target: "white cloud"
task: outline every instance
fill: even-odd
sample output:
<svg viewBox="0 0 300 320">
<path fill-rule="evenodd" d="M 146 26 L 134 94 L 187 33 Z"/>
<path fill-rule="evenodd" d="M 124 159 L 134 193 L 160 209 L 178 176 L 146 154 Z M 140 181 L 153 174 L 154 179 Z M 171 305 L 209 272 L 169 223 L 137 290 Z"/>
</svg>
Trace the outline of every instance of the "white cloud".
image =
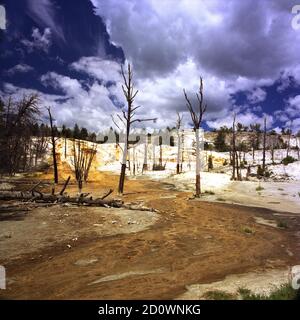
<svg viewBox="0 0 300 320">
<path fill-rule="evenodd" d="M 287 110 L 288 114 L 290 110 L 291 116 L 297 116 L 300 112 L 300 95 L 297 95 L 297 96 L 289 98 L 288 101 L 288 108 Z M 292 113 L 295 112 L 294 114 Z"/>
<path fill-rule="evenodd" d="M 248 101 L 252 104 L 256 104 L 265 100 L 267 96 L 267 92 L 264 90 L 260 88 L 254 88 L 252 91 L 248 92 L 247 97 Z"/>
<path fill-rule="evenodd" d="M 7 69 L 7 74 L 11 76 L 12 76 L 17 73 L 26 73 L 34 70 L 33 67 L 30 66 L 26 64 L 21 63 L 19 64 L 18 64 L 8 70 Z"/>
<path fill-rule="evenodd" d="M 32 19 L 38 24 L 42 24 L 44 26 L 48 29 L 50 28 L 57 38 L 63 41 L 65 41 L 64 35 L 62 29 L 55 19 L 55 8 L 53 2 L 50 0 L 27 0 L 28 4 L 28 12 L 27 12 Z"/>
<path fill-rule="evenodd" d="M 63 92 L 60 101 L 56 99 L 53 109 L 54 114 L 57 120 L 61 124 L 65 123 L 71 127 L 76 122 L 83 126 L 95 131 L 102 130 L 112 125 L 111 115 L 118 110 L 112 102 L 110 98 L 111 90 L 114 86 L 107 88 L 96 81 L 93 84 L 84 86 L 76 79 L 50 72 L 42 76 L 42 83 L 46 86 L 50 86 Z"/>
<path fill-rule="evenodd" d="M 241 123 L 246 126 L 250 127 L 250 124 L 255 124 L 257 123 L 263 126 L 265 116 L 267 119 L 267 128 L 271 128 L 274 123 L 274 119 L 272 115 L 266 114 L 261 115 L 263 116 L 259 116 L 250 111 L 248 111 L 241 113 L 237 114 L 236 119 L 236 123 Z M 207 121 L 207 125 L 211 128 L 213 129 L 217 129 L 221 127 L 222 126 L 232 127 L 233 121 L 233 111 L 230 115 L 229 113 L 226 117 L 219 117 L 213 121 Z"/>
<path fill-rule="evenodd" d="M 45 28 L 42 34 L 38 28 L 33 28 L 32 35 L 33 40 L 31 41 L 27 39 L 25 39 L 21 40 L 21 42 L 26 48 L 28 52 L 32 52 L 35 49 L 43 51 L 47 54 L 50 47 L 52 42 L 51 39 L 51 32 L 50 28 Z"/>
<path fill-rule="evenodd" d="M 299 67 L 300 33 L 295 33 L 290 24 L 292 0 L 281 0 L 274 2 L 267 2 L 245 0 L 241 1 L 229 0 L 225 2 L 214 0 L 193 1 L 177 0 L 175 6 L 173 0 L 125 0 L 121 2 L 117 0 L 105 1 L 91 0 L 96 8 L 96 12 L 106 23 L 112 42 L 122 47 L 127 59 L 133 63 L 138 88 L 141 92 L 137 98 L 137 103 L 143 104 L 148 113 L 160 115 L 161 120 L 157 124 L 170 123 L 175 109 L 185 111 L 185 105 L 182 94 L 183 86 L 192 96 L 197 89 L 198 80 L 200 75 L 204 77 L 205 91 L 209 106 L 206 117 L 210 120 L 218 116 L 226 117 L 232 108 L 231 95 L 239 91 L 247 91 L 249 103 L 256 104 L 265 100 L 267 93 L 262 87 L 273 85 L 284 71 L 297 77 L 296 71 Z M 262 112 L 253 109 L 249 112 Z"/>
<path fill-rule="evenodd" d="M 275 115 L 276 119 L 283 123 L 285 127 L 290 127 L 292 123 L 292 128 L 294 132 L 299 131 L 300 129 L 300 116 L 299 118 L 300 110 L 300 95 L 297 95 L 288 99 L 287 100 L 285 106 L 283 110 L 278 110 L 274 112 L 274 117 Z"/>
<path fill-rule="evenodd" d="M 75 70 L 84 73 L 88 74 L 98 79 L 98 80 L 102 80 L 106 82 L 111 81 L 120 81 L 121 77 L 120 72 L 121 72 L 121 68 L 120 64 L 114 61 L 102 59 L 98 57 L 82 57 L 79 61 L 72 63 L 70 67 Z"/>
</svg>

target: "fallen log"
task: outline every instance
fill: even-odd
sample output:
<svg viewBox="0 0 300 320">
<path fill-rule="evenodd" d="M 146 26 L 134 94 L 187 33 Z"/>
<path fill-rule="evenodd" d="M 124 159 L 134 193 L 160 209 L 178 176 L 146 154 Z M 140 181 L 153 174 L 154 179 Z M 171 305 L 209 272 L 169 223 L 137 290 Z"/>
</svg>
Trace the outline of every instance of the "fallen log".
<svg viewBox="0 0 300 320">
<path fill-rule="evenodd" d="M 72 176 L 69 176 L 64 185 L 62 189 L 59 194 L 59 195 L 63 195 L 65 190 L 67 187 L 70 181 L 71 177 Z"/>
<path fill-rule="evenodd" d="M 123 201 L 119 200 L 114 200 L 94 199 L 92 197 L 88 198 L 84 197 L 73 197 L 65 195 L 43 194 L 41 193 L 37 194 L 33 197 L 31 192 L 7 191 L 3 191 L 5 192 L 0 192 L 0 200 L 7 200 L 5 201 L 14 200 L 27 201 L 41 203 L 68 203 L 80 205 L 94 206 L 107 207 L 114 207 L 119 208 L 123 206 Z"/>
<path fill-rule="evenodd" d="M 103 200 L 110 195 L 113 191 L 113 189 L 110 189 L 107 193 L 100 198 L 101 199 Z"/>
</svg>

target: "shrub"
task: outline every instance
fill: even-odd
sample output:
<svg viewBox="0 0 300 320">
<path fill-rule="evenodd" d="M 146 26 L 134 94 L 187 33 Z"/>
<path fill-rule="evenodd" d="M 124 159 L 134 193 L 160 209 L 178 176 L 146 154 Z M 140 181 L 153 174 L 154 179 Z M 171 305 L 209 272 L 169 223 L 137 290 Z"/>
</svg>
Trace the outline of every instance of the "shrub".
<svg viewBox="0 0 300 320">
<path fill-rule="evenodd" d="M 293 289 L 290 285 L 291 284 L 285 284 L 277 288 L 270 293 L 270 295 L 256 294 L 245 288 L 240 288 L 238 289 L 238 293 L 244 301 L 245 300 L 295 300 L 299 299 L 299 289 L 298 291 Z"/>
<path fill-rule="evenodd" d="M 214 195 L 216 193 L 210 190 L 207 190 L 203 193 L 210 195 Z"/>
<path fill-rule="evenodd" d="M 208 170 L 212 170 L 213 168 L 213 159 L 211 155 L 209 155 L 208 160 Z"/>
<path fill-rule="evenodd" d="M 155 171 L 161 171 L 165 170 L 165 166 L 157 164 L 153 165 L 153 166 L 152 170 Z"/>
<path fill-rule="evenodd" d="M 235 294 L 230 293 L 220 290 L 211 290 L 213 291 L 209 291 L 204 294 L 204 298 L 205 298 L 209 300 L 233 300 L 237 298 Z"/>
<path fill-rule="evenodd" d="M 259 185 L 256 189 L 256 191 L 261 191 L 265 189 L 263 187 Z"/>
<path fill-rule="evenodd" d="M 257 170 L 257 175 L 258 177 L 263 176 L 264 176 L 264 170 L 263 169 L 259 164 Z"/>
<path fill-rule="evenodd" d="M 291 156 L 288 156 L 284 158 L 281 163 L 285 165 L 287 165 L 296 161 L 296 159 Z"/>
<path fill-rule="evenodd" d="M 245 227 L 243 228 L 243 232 L 244 232 L 248 234 L 253 234 L 254 232 L 251 228 L 247 227 Z"/>
<path fill-rule="evenodd" d="M 288 228 L 288 226 L 286 222 L 282 221 L 278 221 L 277 223 L 277 227 L 280 228 L 284 229 Z"/>
</svg>

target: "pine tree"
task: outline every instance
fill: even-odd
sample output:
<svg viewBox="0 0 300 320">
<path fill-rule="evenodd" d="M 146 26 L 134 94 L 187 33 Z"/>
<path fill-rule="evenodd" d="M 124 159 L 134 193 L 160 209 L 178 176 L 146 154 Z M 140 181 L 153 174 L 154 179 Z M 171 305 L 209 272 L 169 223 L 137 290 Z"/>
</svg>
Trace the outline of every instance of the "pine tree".
<svg viewBox="0 0 300 320">
<path fill-rule="evenodd" d="M 220 129 L 218 132 L 216 137 L 214 143 L 216 150 L 216 151 L 220 152 L 224 152 L 228 150 L 228 148 L 226 144 L 226 134 L 224 130 Z"/>
</svg>

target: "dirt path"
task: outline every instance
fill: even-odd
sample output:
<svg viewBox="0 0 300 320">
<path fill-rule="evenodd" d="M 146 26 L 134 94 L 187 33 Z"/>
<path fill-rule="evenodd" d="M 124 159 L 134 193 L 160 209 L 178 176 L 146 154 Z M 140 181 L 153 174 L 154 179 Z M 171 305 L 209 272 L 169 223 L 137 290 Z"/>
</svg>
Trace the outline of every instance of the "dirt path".
<svg viewBox="0 0 300 320">
<path fill-rule="evenodd" d="M 187 199 L 191 194 L 171 190 L 167 185 L 151 181 L 127 181 L 126 186 L 127 193 L 124 197 L 124 201 L 142 201 L 148 206 L 159 210 L 159 217 L 140 230 L 133 229 L 128 233 L 123 233 L 121 226 L 115 234 L 95 233 L 95 221 L 92 215 L 87 217 L 88 209 L 84 207 L 76 217 L 76 223 L 66 222 L 64 234 L 72 237 L 76 229 L 83 232 L 71 247 L 67 247 L 69 237 L 63 237 L 51 245 L 37 248 L 19 258 L 1 257 L 0 262 L 5 261 L 8 278 L 8 289 L 0 293 L 1 298 L 29 299 L 173 299 L 186 292 L 186 286 L 219 280 L 230 274 L 242 273 L 254 270 L 284 268 L 289 265 L 298 263 L 300 255 L 297 239 L 295 233 L 300 227 L 299 216 L 288 215 L 284 217 L 289 229 L 279 229 L 273 226 L 257 223 L 257 217 L 275 221 L 279 218 L 269 210 L 206 202 Z M 87 192 L 100 192 L 106 188 L 116 185 L 116 177 L 108 175 L 109 179 L 88 185 Z M 21 229 L 27 218 L 18 222 Z M 56 232 L 46 228 L 46 232 Z M 128 227 L 123 220 L 124 229 Z M 0 247 L 6 242 L 0 241 Z"/>
</svg>

